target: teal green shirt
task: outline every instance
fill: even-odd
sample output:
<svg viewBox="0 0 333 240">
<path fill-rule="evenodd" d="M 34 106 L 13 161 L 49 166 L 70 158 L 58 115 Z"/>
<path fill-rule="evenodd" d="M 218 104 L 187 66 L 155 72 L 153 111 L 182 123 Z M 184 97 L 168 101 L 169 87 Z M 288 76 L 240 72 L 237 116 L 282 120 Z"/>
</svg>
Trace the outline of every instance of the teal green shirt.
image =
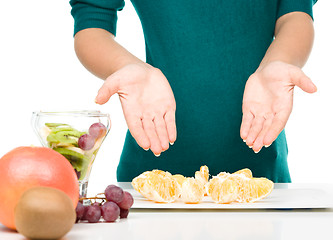
<svg viewBox="0 0 333 240">
<path fill-rule="evenodd" d="M 242 168 L 250 168 L 256 177 L 266 177 L 275 182 L 291 182 L 287 161 L 287 146 L 285 132 L 281 133 L 271 146 L 263 149 L 257 155 L 240 139 L 240 127 L 242 116 L 242 99 L 246 81 L 259 65 L 273 39 L 276 20 L 286 13 L 297 11 L 305 12 L 312 16 L 312 6 L 316 0 L 239 0 L 235 1 L 225 0 L 131 0 L 142 24 L 145 39 L 146 62 L 161 70 L 167 78 L 173 90 L 177 106 L 176 114 L 177 142 L 157 158 L 149 151 L 147 152 L 140 148 L 128 131 L 117 171 L 117 181 L 130 181 L 136 176 L 147 170 L 158 169 L 190 176 L 203 165 L 208 165 L 211 175 L 215 175 L 222 171 L 234 172 Z M 102 28 L 116 35 L 117 12 L 124 7 L 124 0 L 71 0 L 72 14 L 75 20 L 74 33 L 86 28 Z"/>
</svg>

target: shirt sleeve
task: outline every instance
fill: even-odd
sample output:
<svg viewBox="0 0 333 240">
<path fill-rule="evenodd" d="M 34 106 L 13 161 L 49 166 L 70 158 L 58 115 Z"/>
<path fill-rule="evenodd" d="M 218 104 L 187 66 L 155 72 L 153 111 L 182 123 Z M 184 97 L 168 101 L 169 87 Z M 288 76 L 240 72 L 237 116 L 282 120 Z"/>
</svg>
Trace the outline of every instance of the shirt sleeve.
<svg viewBox="0 0 333 240">
<path fill-rule="evenodd" d="M 74 19 L 74 36 L 78 32 L 84 29 L 89 28 L 101 28 L 106 30 L 110 32 L 116 36 L 117 11 L 121 11 L 125 4 L 124 0 L 70 0 L 69 2 L 72 8 L 71 13 Z"/>
<path fill-rule="evenodd" d="M 313 5 L 318 1 L 316 0 L 279 0 L 278 3 L 277 19 L 286 14 L 292 12 L 304 12 L 308 14 L 313 18 L 313 13 L 312 9 Z"/>
</svg>

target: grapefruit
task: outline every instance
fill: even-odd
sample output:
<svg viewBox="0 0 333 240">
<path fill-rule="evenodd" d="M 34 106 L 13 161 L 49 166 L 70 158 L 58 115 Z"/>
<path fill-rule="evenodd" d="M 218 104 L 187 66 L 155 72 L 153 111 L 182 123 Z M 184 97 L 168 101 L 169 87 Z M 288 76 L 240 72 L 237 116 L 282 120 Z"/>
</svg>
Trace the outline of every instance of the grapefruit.
<svg viewBox="0 0 333 240">
<path fill-rule="evenodd" d="M 12 229 L 16 229 L 14 218 L 14 209 L 22 194 L 27 190 L 33 187 L 40 186 L 56 188 L 67 194 L 70 198 L 75 209 L 79 196 L 79 189 L 77 176 L 73 168 L 67 159 L 59 153 L 49 148 L 43 147 L 18 147 L 4 155 L 0 160 L 0 222 L 7 227 Z"/>
</svg>

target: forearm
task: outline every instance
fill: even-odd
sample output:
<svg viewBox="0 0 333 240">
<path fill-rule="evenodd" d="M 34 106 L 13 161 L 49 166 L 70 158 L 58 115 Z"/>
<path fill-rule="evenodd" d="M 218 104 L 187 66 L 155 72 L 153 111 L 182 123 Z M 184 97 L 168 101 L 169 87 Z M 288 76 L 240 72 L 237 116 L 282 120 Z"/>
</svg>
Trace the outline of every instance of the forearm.
<svg viewBox="0 0 333 240">
<path fill-rule="evenodd" d="M 94 28 L 90 28 L 81 31 L 76 34 L 74 40 L 75 51 L 79 59 L 84 66 L 92 73 L 98 77 L 105 79 L 113 73 L 120 69 L 126 65 L 136 63 L 143 63 L 142 61 L 133 55 L 124 48 L 114 40 L 114 36 L 110 33 L 102 29 Z"/>
<path fill-rule="evenodd" d="M 280 61 L 294 65 L 299 67 L 303 67 L 307 60 L 310 54 L 312 48 L 314 37 L 314 33 L 313 22 L 310 16 L 305 13 L 298 12 L 294 12 L 285 15 L 279 18 L 276 23 L 275 36 L 274 40 L 268 49 L 260 65 L 260 67 L 264 66 L 271 62 L 276 61 Z"/>
</svg>

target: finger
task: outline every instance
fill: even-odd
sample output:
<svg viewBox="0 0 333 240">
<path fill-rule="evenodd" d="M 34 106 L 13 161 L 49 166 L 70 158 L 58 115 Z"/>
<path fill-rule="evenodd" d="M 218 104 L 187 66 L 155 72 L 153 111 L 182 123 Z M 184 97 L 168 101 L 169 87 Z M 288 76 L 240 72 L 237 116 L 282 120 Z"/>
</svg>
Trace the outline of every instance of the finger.
<svg viewBox="0 0 333 240">
<path fill-rule="evenodd" d="M 101 105 L 105 103 L 109 100 L 112 95 L 118 92 L 119 84 L 118 77 L 115 75 L 111 75 L 111 76 L 107 78 L 102 86 L 99 90 L 97 95 L 95 99 L 95 101 L 97 104 L 101 104 Z"/>
<path fill-rule="evenodd" d="M 161 144 L 156 132 L 154 123 L 152 122 L 154 121 L 149 118 L 143 118 L 142 122 L 143 124 L 143 128 L 149 139 L 150 143 L 150 148 L 153 153 L 157 156 L 159 156 L 161 153 L 162 149 Z"/>
<path fill-rule="evenodd" d="M 313 93 L 317 91 L 317 88 L 310 78 L 305 75 L 302 70 L 296 67 L 295 68 L 291 68 L 290 72 L 291 82 L 295 85 L 299 87 L 304 91 L 308 93 Z"/>
<path fill-rule="evenodd" d="M 169 112 L 168 110 L 164 116 L 165 123 L 167 128 L 167 131 L 170 143 L 173 144 L 176 140 L 177 134 L 176 127 L 175 116 L 175 112 L 174 110 L 170 110 Z"/>
<path fill-rule="evenodd" d="M 272 114 L 271 113 L 268 117 L 266 114 L 262 130 L 261 131 L 253 144 L 253 148 L 252 148 L 255 153 L 257 153 L 261 150 L 264 145 L 264 138 L 269 129 L 272 124 L 274 115 Z"/>
<path fill-rule="evenodd" d="M 278 136 L 284 128 L 286 124 L 288 118 L 290 114 L 289 112 L 285 111 L 284 112 L 280 112 L 275 115 L 272 121 L 272 123 L 264 138 L 264 142 L 263 140 L 264 145 L 270 145 Z"/>
<path fill-rule="evenodd" d="M 249 133 L 246 139 L 246 144 L 251 147 L 256 139 L 261 130 L 262 130 L 263 126 L 265 120 L 263 116 L 255 116 L 255 118 L 253 120 L 251 127 L 249 131 Z"/>
<path fill-rule="evenodd" d="M 250 127 L 251 129 L 252 122 L 254 118 L 253 114 L 250 112 L 245 112 L 247 113 L 243 113 L 242 121 L 240 130 L 240 134 L 241 138 L 245 141 L 249 133 Z"/>
<path fill-rule="evenodd" d="M 167 131 L 166 124 L 162 116 L 158 116 L 160 117 L 155 117 L 154 120 L 155 128 L 161 144 L 162 150 L 163 151 L 167 150 L 169 147 L 169 139 Z"/>
<path fill-rule="evenodd" d="M 148 137 L 145 132 L 143 128 L 143 125 L 141 120 L 139 117 L 132 115 L 134 116 L 127 116 L 126 119 L 127 124 L 130 132 L 133 137 L 136 141 L 139 146 L 146 150 L 148 150 L 150 147 L 150 142 Z"/>
</svg>

